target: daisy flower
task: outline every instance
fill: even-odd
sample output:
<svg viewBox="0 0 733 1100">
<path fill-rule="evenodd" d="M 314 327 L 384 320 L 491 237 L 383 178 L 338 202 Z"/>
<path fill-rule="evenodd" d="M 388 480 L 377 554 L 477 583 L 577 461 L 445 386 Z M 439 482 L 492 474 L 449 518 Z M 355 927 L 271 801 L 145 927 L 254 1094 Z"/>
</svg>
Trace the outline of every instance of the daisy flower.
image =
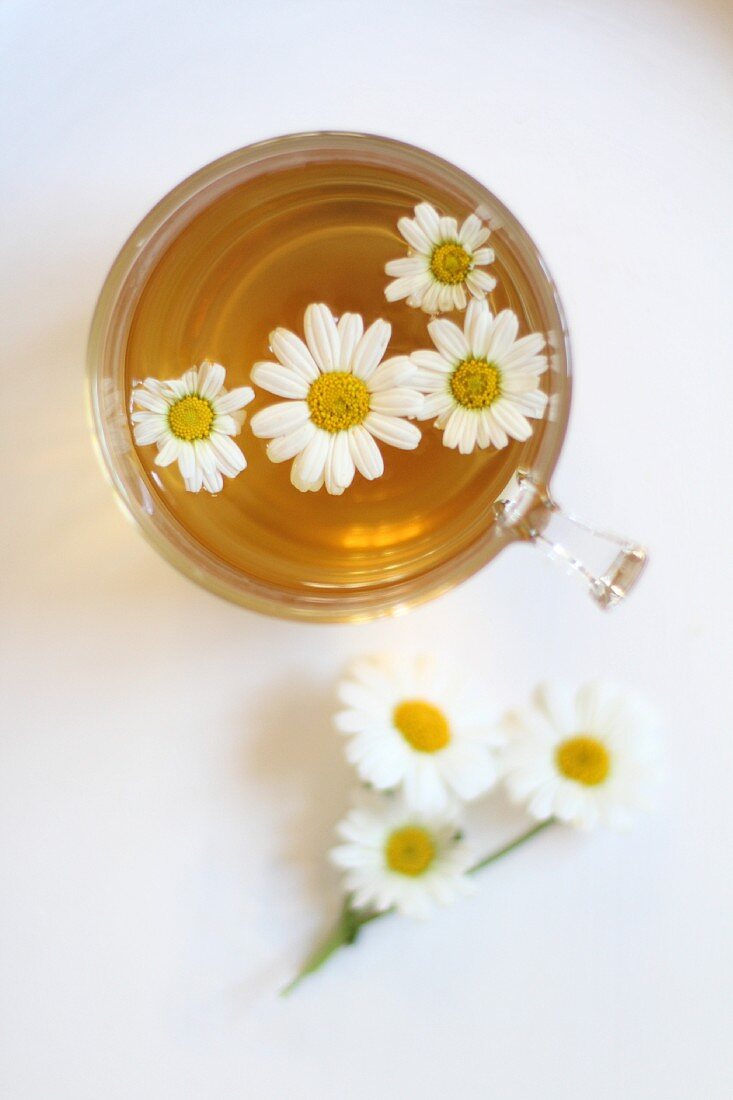
<svg viewBox="0 0 733 1100">
<path fill-rule="evenodd" d="M 408 804 L 424 812 L 440 811 L 456 800 L 469 800 L 488 790 L 497 778 L 492 746 L 499 740 L 486 721 L 483 710 L 463 683 L 448 669 L 427 658 L 410 659 L 384 656 L 355 662 L 339 689 L 339 698 L 346 708 L 335 715 L 335 727 L 349 738 L 346 754 L 363 780 L 380 790 L 400 788 Z"/>
<path fill-rule="evenodd" d="M 644 805 L 657 772 L 658 762 L 654 729 L 657 723 L 645 704 L 605 684 L 591 683 L 574 690 L 546 685 L 537 689 L 531 706 L 506 717 L 505 728 L 510 737 L 503 758 L 506 785 L 513 800 L 525 803 L 530 814 L 541 821 L 553 817 L 584 829 L 601 824 L 623 829 L 631 824 L 633 810 Z"/>
<path fill-rule="evenodd" d="M 254 397 L 253 389 L 245 386 L 227 392 L 223 387 L 226 373 L 223 366 L 206 360 L 199 367 L 190 369 L 178 380 L 160 381 L 149 377 L 132 391 L 132 400 L 136 408 L 131 415 L 135 440 L 138 446 L 157 444 L 156 466 L 166 467 L 176 461 L 188 492 L 198 492 L 203 488 L 212 493 L 218 493 L 223 488 L 223 475 L 232 479 L 247 467 L 245 457 L 231 437 L 239 434 L 245 417 L 243 409 Z"/>
<path fill-rule="evenodd" d="M 493 250 L 484 246 L 491 232 L 474 213 L 469 215 L 460 227 L 454 217 L 441 217 L 431 204 L 424 202 L 414 207 L 415 219 L 401 217 L 397 227 L 409 246 L 408 256 L 388 262 L 385 266 L 385 274 L 396 277 L 384 288 L 387 301 L 406 299 L 408 305 L 421 308 L 428 313 L 466 308 L 467 294 L 477 298 L 482 298 L 497 285 L 494 277 L 479 269 L 493 262 L 495 256 Z"/>
<path fill-rule="evenodd" d="M 344 313 L 338 322 L 324 304 L 310 304 L 304 315 L 305 342 L 289 330 L 278 328 L 270 336 L 270 346 L 278 362 L 257 362 L 250 375 L 257 386 L 286 399 L 253 415 L 251 425 L 254 435 L 269 439 L 267 454 L 274 463 L 293 459 L 291 481 L 300 491 L 317 491 L 325 484 L 328 493 L 338 495 L 351 485 L 357 469 L 368 481 L 380 477 L 384 469 L 383 457 L 374 439 L 407 451 L 417 447 L 422 433 L 404 418 L 417 416 L 422 406 L 422 395 L 413 387 L 417 370 L 408 356 L 400 356 L 381 362 L 391 334 L 391 326 L 383 320 L 376 320 L 365 332 L 361 315 Z"/>
<path fill-rule="evenodd" d="M 546 341 L 541 334 L 535 333 L 517 339 L 518 319 L 513 311 L 506 309 L 493 318 L 486 301 L 471 301 L 465 315 L 463 329 L 447 319 L 436 319 L 429 323 L 428 330 L 436 350 L 418 350 L 410 358 L 420 369 L 415 383 L 426 396 L 419 418 L 423 420 L 435 418 L 435 426 L 444 431 L 443 444 L 468 455 L 476 448 L 506 447 L 510 438 L 523 441 L 530 437 L 533 429 L 529 418 L 542 419 L 549 398 L 540 388 L 540 377 L 547 368 L 546 356 L 539 355 Z"/>
<path fill-rule="evenodd" d="M 349 813 L 336 829 L 343 842 L 330 852 L 332 862 L 344 870 L 344 884 L 353 908 L 382 912 L 393 908 L 401 914 L 421 918 L 428 916 L 435 903 L 448 904 L 462 894 L 469 893 L 472 885 L 465 875 L 473 861 L 469 850 L 460 838 L 455 817 L 448 814 L 426 816 L 409 809 L 402 800 L 372 795 Z"/>
</svg>

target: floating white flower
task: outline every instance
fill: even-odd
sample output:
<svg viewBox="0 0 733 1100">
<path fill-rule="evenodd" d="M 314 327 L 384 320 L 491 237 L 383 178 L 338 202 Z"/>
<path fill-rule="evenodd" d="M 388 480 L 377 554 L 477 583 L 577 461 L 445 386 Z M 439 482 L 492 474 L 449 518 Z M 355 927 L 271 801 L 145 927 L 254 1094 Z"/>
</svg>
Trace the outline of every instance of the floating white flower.
<svg viewBox="0 0 733 1100">
<path fill-rule="evenodd" d="M 436 350 L 418 350 L 411 355 L 412 360 L 420 369 L 415 383 L 426 396 L 419 418 L 423 420 L 435 418 L 435 426 L 444 431 L 443 444 L 468 455 L 476 448 L 506 447 L 510 438 L 522 441 L 530 437 L 533 429 L 528 418 L 542 419 L 548 400 L 547 394 L 540 389 L 540 377 L 547 367 L 546 357 L 539 354 L 545 343 L 544 336 L 536 333 L 517 339 L 518 319 L 513 311 L 506 309 L 493 318 L 486 301 L 471 301 L 466 312 L 463 329 L 447 319 L 434 319 L 427 327 Z"/>
<path fill-rule="evenodd" d="M 393 908 L 403 915 L 425 918 L 435 903 L 446 904 L 471 891 L 472 883 L 465 875 L 472 863 L 470 851 L 460 838 L 456 818 L 449 814 L 425 816 L 408 808 L 401 799 L 374 795 L 362 797 L 361 802 L 336 828 L 344 842 L 330 851 L 332 861 L 345 871 L 344 884 L 354 908 L 382 912 Z"/>
<path fill-rule="evenodd" d="M 379 790 L 400 788 L 408 804 L 424 812 L 440 811 L 456 799 L 469 800 L 488 790 L 497 778 L 492 746 L 499 740 L 478 701 L 456 675 L 430 658 L 380 657 L 355 662 L 339 689 L 339 698 L 347 708 L 334 716 L 336 728 L 348 736 L 347 757 L 357 769 L 361 778 Z"/>
<path fill-rule="evenodd" d="M 506 786 L 514 800 L 526 803 L 530 815 L 540 820 L 555 818 L 586 829 L 600 823 L 619 829 L 630 826 L 633 810 L 644 805 L 657 773 L 657 747 L 654 735 L 655 719 L 644 703 L 601 683 L 590 683 L 576 690 L 545 685 L 537 689 L 531 706 L 507 716 L 505 726 L 510 738 L 503 754 Z"/>
<path fill-rule="evenodd" d="M 495 257 L 492 248 L 483 247 L 491 232 L 475 214 L 468 215 L 460 228 L 454 217 L 441 217 L 431 204 L 424 202 L 415 207 L 415 219 L 401 217 L 397 227 L 411 249 L 409 256 L 387 262 L 385 273 L 396 278 L 384 288 L 388 301 L 407 299 L 407 304 L 429 313 L 466 308 L 467 294 L 481 299 L 496 286 L 496 278 L 479 269 L 493 262 Z"/>
<path fill-rule="evenodd" d="M 273 463 L 294 459 L 290 481 L 301 491 L 316 491 L 324 485 L 330 494 L 339 495 L 352 483 L 356 469 L 369 481 L 382 475 L 385 464 L 375 438 L 400 449 L 411 450 L 418 446 L 421 435 L 419 428 L 404 418 L 417 416 L 422 406 L 422 395 L 413 387 L 417 370 L 408 356 L 400 356 L 381 362 L 391 334 L 391 326 L 381 319 L 374 322 L 365 332 L 361 315 L 346 313 L 337 322 L 326 305 L 312 304 L 305 310 L 305 344 L 297 335 L 280 327 L 270 335 L 270 345 L 278 362 L 256 362 L 251 376 L 256 385 L 287 400 L 264 409 L 253 416 L 251 423 L 253 434 L 271 440 L 266 451 Z"/>
<path fill-rule="evenodd" d="M 224 367 L 207 360 L 197 368 L 190 369 L 179 380 L 159 381 L 150 377 L 133 390 L 132 398 L 136 409 L 131 415 L 136 443 L 140 446 L 156 443 L 158 449 L 155 464 L 163 467 L 177 462 L 187 490 L 195 493 L 203 489 L 216 494 L 223 488 L 223 475 L 234 479 L 246 466 L 245 456 L 231 437 L 239 434 L 245 415 L 242 409 L 255 397 L 251 387 L 240 387 L 228 392 L 223 387 L 226 373 Z"/>
</svg>

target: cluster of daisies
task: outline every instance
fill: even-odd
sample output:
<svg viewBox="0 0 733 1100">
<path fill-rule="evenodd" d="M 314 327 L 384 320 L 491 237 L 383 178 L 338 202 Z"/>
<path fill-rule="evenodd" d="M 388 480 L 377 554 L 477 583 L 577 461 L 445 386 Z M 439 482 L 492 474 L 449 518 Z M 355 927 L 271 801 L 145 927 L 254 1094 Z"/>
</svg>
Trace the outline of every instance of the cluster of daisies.
<svg viewBox="0 0 733 1100">
<path fill-rule="evenodd" d="M 433 347 L 386 358 L 392 327 L 380 318 L 366 328 L 360 314 L 346 313 L 337 319 L 325 304 L 313 303 L 305 309 L 303 336 L 280 327 L 270 334 L 269 345 L 274 359 L 254 364 L 251 382 L 281 400 L 253 415 L 252 434 L 267 441 L 267 456 L 275 463 L 291 461 L 291 482 L 298 490 L 343 494 L 358 473 L 368 481 L 380 477 L 385 467 L 380 444 L 406 450 L 417 449 L 422 433 L 416 422 L 431 421 L 443 433 L 443 444 L 466 455 L 477 449 L 506 447 L 510 439 L 525 441 L 533 432 L 531 421 L 542 418 L 549 400 L 540 383 L 547 366 L 544 337 L 537 332 L 519 337 L 519 318 L 508 308 L 493 316 L 486 298 L 497 282 L 485 269 L 494 259 L 493 250 L 485 246 L 491 230 L 473 213 L 459 226 L 455 218 L 442 216 L 427 202 L 416 205 L 414 218 L 401 218 L 397 226 L 408 247 L 408 254 L 387 264 L 386 297 L 434 315 L 426 327 Z M 245 456 L 232 437 L 238 435 L 254 391 L 248 385 L 226 392 L 224 367 L 207 362 L 176 380 L 163 382 L 150 378 L 134 388 L 132 418 L 137 445 L 157 445 L 156 465 L 177 463 L 187 490 L 220 492 L 224 478 L 234 478 L 246 468 Z M 436 315 L 450 311 L 465 312 L 462 325 Z"/>
<path fill-rule="evenodd" d="M 339 842 L 329 855 L 343 874 L 344 909 L 332 936 L 305 965 L 295 982 L 319 967 L 337 948 L 354 941 L 362 925 L 392 911 L 422 919 L 438 904 L 446 904 L 471 891 L 474 873 L 555 822 L 590 830 L 599 824 L 619 829 L 630 827 L 635 811 L 646 806 L 660 773 L 656 717 L 646 703 L 608 684 L 592 682 L 577 689 L 548 684 L 537 688 L 528 704 L 495 721 L 487 721 L 486 708 L 455 670 L 433 659 L 384 656 L 356 661 L 338 688 L 341 709 L 335 714 L 334 726 L 346 738 L 346 755 L 363 784 L 350 811 L 337 827 Z M 466 838 L 462 816 L 465 804 L 482 796 L 502 784 L 514 802 L 524 806 L 532 822 L 527 830 L 503 848 L 479 859 Z"/>
</svg>

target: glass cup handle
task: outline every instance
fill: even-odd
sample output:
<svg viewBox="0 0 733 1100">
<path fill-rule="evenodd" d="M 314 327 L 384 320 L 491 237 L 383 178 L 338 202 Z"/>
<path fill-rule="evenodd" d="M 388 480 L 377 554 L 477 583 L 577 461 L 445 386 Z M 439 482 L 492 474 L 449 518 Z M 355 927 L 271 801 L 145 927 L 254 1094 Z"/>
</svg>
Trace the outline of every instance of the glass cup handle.
<svg viewBox="0 0 733 1100">
<path fill-rule="evenodd" d="M 568 572 L 581 578 L 594 602 L 602 609 L 611 608 L 623 600 L 638 581 L 646 566 L 648 555 L 644 547 L 608 532 L 599 530 L 583 520 L 561 509 L 551 497 L 547 488 L 539 485 L 526 473 L 519 473 L 507 490 L 508 496 L 495 504 L 496 520 L 515 538 L 532 542 L 540 548 L 547 557 L 561 565 Z"/>
</svg>

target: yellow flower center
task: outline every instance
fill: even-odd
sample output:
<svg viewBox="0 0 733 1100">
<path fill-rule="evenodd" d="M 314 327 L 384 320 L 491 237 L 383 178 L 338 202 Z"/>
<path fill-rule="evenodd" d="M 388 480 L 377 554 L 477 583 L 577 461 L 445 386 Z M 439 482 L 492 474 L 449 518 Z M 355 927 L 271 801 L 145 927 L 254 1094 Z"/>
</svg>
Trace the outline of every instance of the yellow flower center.
<svg viewBox="0 0 733 1100">
<path fill-rule="evenodd" d="M 444 284 L 455 285 L 463 282 L 472 265 L 472 259 L 468 252 L 458 242 L 445 242 L 436 246 L 433 250 L 430 261 L 430 269 L 435 279 Z"/>
<path fill-rule="evenodd" d="M 336 371 L 319 375 L 310 386 L 307 398 L 311 419 L 316 426 L 331 433 L 336 433 L 361 424 L 368 414 L 370 407 L 370 395 L 366 384 L 352 373 Z"/>
<path fill-rule="evenodd" d="M 428 753 L 436 752 L 446 747 L 451 739 L 449 723 L 441 710 L 427 701 L 417 699 L 415 700 L 406 700 L 397 705 L 393 713 L 393 721 L 395 726 L 409 744 L 418 751 Z"/>
<path fill-rule="evenodd" d="M 171 406 L 168 415 L 168 420 L 171 431 L 179 439 L 190 442 L 207 438 L 211 433 L 211 429 L 214 419 L 214 411 L 209 401 L 196 395 L 187 395 Z"/>
<path fill-rule="evenodd" d="M 483 359 L 470 358 L 462 361 L 456 368 L 450 379 L 451 392 L 458 403 L 468 409 L 484 409 L 492 405 L 501 394 L 501 372 L 496 365 Z"/>
<path fill-rule="evenodd" d="M 604 782 L 609 775 L 611 763 L 610 754 L 602 742 L 592 736 L 578 735 L 562 742 L 556 749 L 555 760 L 559 771 L 567 778 L 587 786 L 596 786 Z"/>
<path fill-rule="evenodd" d="M 435 854 L 435 843 L 426 829 L 416 826 L 406 826 L 395 831 L 389 836 L 385 848 L 386 861 L 389 868 L 400 874 L 415 877 L 425 872 L 434 860 Z"/>
</svg>

